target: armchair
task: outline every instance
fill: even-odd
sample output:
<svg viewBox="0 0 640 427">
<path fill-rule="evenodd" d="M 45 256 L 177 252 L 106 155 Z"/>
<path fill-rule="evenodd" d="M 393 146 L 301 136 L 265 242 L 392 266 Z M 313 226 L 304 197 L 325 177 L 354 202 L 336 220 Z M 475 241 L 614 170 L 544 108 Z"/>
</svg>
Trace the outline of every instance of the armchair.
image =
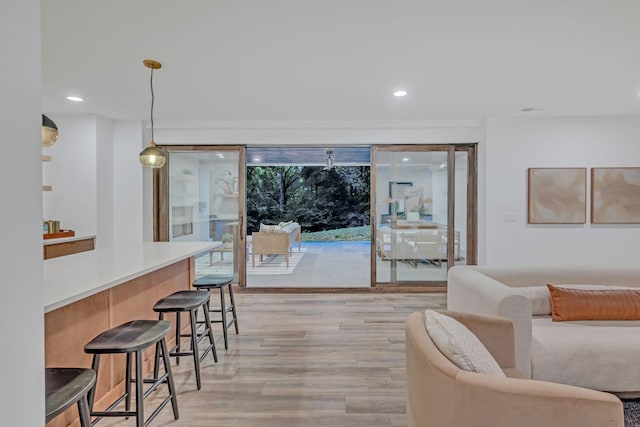
<svg viewBox="0 0 640 427">
<path fill-rule="evenodd" d="M 527 379 L 526 375 L 515 369 L 515 357 L 513 324 L 508 319 L 453 312 L 443 312 L 462 323 L 478 337 L 505 372 L 507 378 L 503 378 L 461 370 L 444 356 L 434 344 L 426 330 L 424 312 L 415 312 L 408 317 L 406 328 L 407 417 L 409 427 L 514 427 L 624 427 L 623 403 L 615 396 L 611 394 L 573 386 Z"/>
</svg>

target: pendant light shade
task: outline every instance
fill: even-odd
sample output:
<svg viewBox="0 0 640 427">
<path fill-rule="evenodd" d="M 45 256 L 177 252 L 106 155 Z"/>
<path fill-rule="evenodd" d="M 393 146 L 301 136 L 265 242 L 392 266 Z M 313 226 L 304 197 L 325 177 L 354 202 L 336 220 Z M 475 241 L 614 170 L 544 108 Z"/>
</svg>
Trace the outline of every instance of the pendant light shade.
<svg viewBox="0 0 640 427">
<path fill-rule="evenodd" d="M 43 114 L 42 115 L 41 142 L 43 147 L 48 147 L 52 145 L 56 142 L 58 135 L 58 129 L 55 123 L 50 118 Z"/>
<path fill-rule="evenodd" d="M 332 156 L 333 152 L 332 149 L 328 149 L 326 152 L 327 154 L 327 158 L 325 162 L 325 168 L 322 170 L 330 170 L 334 168 L 334 160 Z"/>
<path fill-rule="evenodd" d="M 166 156 L 158 147 L 157 149 L 154 139 L 154 126 L 153 115 L 154 101 L 153 78 L 153 73 L 154 69 L 161 69 L 161 64 L 154 60 L 144 60 L 143 62 L 146 67 L 151 69 L 150 85 L 151 89 L 151 112 L 150 116 L 151 132 L 151 140 L 148 147 L 145 148 L 139 155 L 140 162 L 143 167 L 158 168 L 163 167 L 166 161 Z"/>
<path fill-rule="evenodd" d="M 140 163 L 145 167 L 160 168 L 164 165 L 166 161 L 166 157 L 162 151 L 156 147 L 156 146 L 152 139 L 149 145 L 139 155 Z"/>
</svg>

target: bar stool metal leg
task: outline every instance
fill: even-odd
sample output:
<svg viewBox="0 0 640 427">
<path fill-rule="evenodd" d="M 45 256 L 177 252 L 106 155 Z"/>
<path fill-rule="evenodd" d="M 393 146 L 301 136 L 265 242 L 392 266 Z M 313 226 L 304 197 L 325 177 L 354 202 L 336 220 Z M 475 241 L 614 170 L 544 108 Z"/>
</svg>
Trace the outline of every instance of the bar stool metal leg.
<svg viewBox="0 0 640 427">
<path fill-rule="evenodd" d="M 219 291 L 220 289 L 221 311 L 221 316 L 222 324 L 224 339 L 225 346 L 225 350 L 228 349 L 228 336 L 227 329 L 226 314 L 226 310 L 224 292 L 224 288 L 220 286 Z"/>
<path fill-rule="evenodd" d="M 166 340 L 163 338 L 160 342 L 161 348 L 163 355 L 163 359 L 165 370 L 167 374 L 167 383 L 170 395 L 171 395 L 171 401 L 175 420 L 179 419 L 179 414 L 177 398 L 175 386 L 172 374 L 171 369 L 169 358 L 169 353 L 167 347 Z"/>
<path fill-rule="evenodd" d="M 144 396 L 143 382 L 144 382 L 142 366 L 142 351 L 137 351 L 135 355 L 136 357 L 136 426 L 144 426 L 144 407 L 143 402 Z M 126 355 L 129 356 L 129 353 Z"/>
<path fill-rule="evenodd" d="M 214 360 L 217 364 L 218 360 L 217 353 L 215 345 L 215 341 L 212 330 L 212 324 L 210 318 L 210 310 L 209 301 L 203 305 L 203 309 L 206 327 L 207 327 L 210 344 L 213 354 Z"/>
<path fill-rule="evenodd" d="M 93 409 L 94 399 L 97 386 L 95 386 L 89 391 L 88 396 L 88 402 L 90 410 L 91 412 Z M 93 355 L 92 364 L 92 368 L 96 373 L 96 377 L 97 377 L 99 364 L 100 360 L 100 354 L 95 354 Z M 97 378 L 96 379 L 96 384 L 97 382 Z"/>
<path fill-rule="evenodd" d="M 239 334 L 239 329 L 236 310 L 236 307 L 231 283 L 229 283 L 229 293 L 232 311 L 233 317 L 233 321 L 235 328 L 236 334 Z"/>
<path fill-rule="evenodd" d="M 131 393 L 132 371 L 132 356 L 131 352 L 126 354 L 125 388 L 125 410 L 130 412 L 131 404 Z M 125 418 L 128 419 L 128 417 Z"/>
<path fill-rule="evenodd" d="M 198 339 L 196 318 L 195 314 L 195 310 L 189 310 L 190 317 L 191 339 L 191 345 L 192 349 L 194 366 L 196 377 L 197 389 L 200 390 L 201 386 L 200 361 L 198 351 Z"/>
<path fill-rule="evenodd" d="M 91 426 L 90 410 L 88 404 L 87 396 L 83 396 L 77 403 L 81 427 L 87 427 Z"/>
<path fill-rule="evenodd" d="M 181 351 L 181 327 L 180 316 L 180 312 L 176 312 L 176 345 L 175 349 L 176 353 L 180 353 Z M 180 363 L 180 356 L 176 356 L 176 364 L 179 365 Z"/>
</svg>

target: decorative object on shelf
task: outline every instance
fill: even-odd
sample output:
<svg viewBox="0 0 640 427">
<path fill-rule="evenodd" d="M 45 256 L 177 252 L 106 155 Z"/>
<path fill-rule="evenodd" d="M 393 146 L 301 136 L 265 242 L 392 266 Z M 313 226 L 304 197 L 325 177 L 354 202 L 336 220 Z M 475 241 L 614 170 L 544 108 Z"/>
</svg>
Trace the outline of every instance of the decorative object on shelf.
<svg viewBox="0 0 640 427">
<path fill-rule="evenodd" d="M 586 168 L 528 168 L 528 224 L 584 224 L 586 220 Z"/>
<path fill-rule="evenodd" d="M 55 143 L 57 139 L 58 135 L 58 129 L 56 124 L 50 118 L 43 114 L 42 115 L 41 142 L 43 147 L 49 147 Z"/>
<path fill-rule="evenodd" d="M 326 165 L 323 170 L 330 170 L 334 168 L 334 160 L 332 156 L 333 152 L 333 150 L 331 149 L 327 149 L 326 154 L 327 152 L 327 158 L 325 162 Z"/>
<path fill-rule="evenodd" d="M 605 167 L 605 168 L 591 168 L 591 224 L 640 224 L 640 167 Z"/>
<path fill-rule="evenodd" d="M 150 116 L 151 132 L 151 140 L 148 147 L 145 148 L 138 156 L 143 167 L 160 168 L 166 163 L 166 157 L 162 150 L 157 148 L 154 139 L 154 123 L 153 116 L 154 102 L 153 77 L 153 70 L 161 68 L 161 64 L 154 60 L 144 60 L 143 62 L 145 66 L 151 69 L 150 88 L 151 86 L 151 112 Z"/>
</svg>

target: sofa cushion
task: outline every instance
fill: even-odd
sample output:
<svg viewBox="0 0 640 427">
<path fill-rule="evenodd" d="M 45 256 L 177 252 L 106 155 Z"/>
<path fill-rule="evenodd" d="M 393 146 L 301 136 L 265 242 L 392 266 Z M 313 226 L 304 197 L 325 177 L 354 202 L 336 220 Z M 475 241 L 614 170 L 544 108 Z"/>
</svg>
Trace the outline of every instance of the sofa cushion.
<svg viewBox="0 0 640 427">
<path fill-rule="evenodd" d="M 567 289 L 547 284 L 551 296 L 552 312 L 552 321 L 580 320 L 640 320 L 640 290 L 605 290 Z"/>
<path fill-rule="evenodd" d="M 541 317 L 532 319 L 531 374 L 532 379 L 579 386 L 601 391 L 626 392 L 639 390 L 640 366 L 637 359 L 640 352 L 640 321 L 583 321 L 553 322 L 551 317 Z"/>
<path fill-rule="evenodd" d="M 429 335 L 436 346 L 444 356 L 461 369 L 467 371 L 492 375 L 500 377 L 505 377 L 504 373 L 498 364 L 486 348 L 474 334 L 461 323 L 450 317 L 440 313 L 430 310 L 425 310 L 425 326 Z"/>
</svg>

